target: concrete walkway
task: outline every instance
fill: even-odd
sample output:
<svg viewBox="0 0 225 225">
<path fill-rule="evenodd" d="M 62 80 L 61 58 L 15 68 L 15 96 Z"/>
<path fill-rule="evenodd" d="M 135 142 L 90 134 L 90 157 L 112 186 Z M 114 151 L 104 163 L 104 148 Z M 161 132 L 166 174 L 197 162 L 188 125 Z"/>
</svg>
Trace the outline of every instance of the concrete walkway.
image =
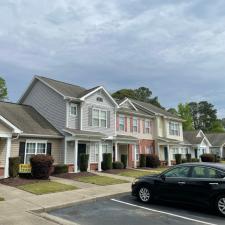
<svg viewBox="0 0 225 225">
<path fill-rule="evenodd" d="M 6 201 L 0 202 L 0 224 L 3 225 L 50 225 L 63 224 L 67 225 L 72 223 L 66 222 L 58 221 L 58 218 L 51 218 L 47 216 L 49 220 L 40 216 L 37 212 L 46 212 L 53 209 L 60 208 L 68 206 L 84 201 L 95 201 L 97 198 L 113 196 L 114 195 L 130 192 L 130 183 L 126 183 L 122 184 L 105 186 L 99 186 L 93 185 L 80 189 L 70 191 L 41 195 L 37 195 L 31 194 L 15 188 L 6 186 L 4 185 L 0 185 L 0 196 L 5 197 Z M 61 182 L 65 183 L 65 179 L 62 180 Z M 67 179 L 66 182 L 70 182 Z M 59 182 L 59 180 L 56 181 Z"/>
</svg>

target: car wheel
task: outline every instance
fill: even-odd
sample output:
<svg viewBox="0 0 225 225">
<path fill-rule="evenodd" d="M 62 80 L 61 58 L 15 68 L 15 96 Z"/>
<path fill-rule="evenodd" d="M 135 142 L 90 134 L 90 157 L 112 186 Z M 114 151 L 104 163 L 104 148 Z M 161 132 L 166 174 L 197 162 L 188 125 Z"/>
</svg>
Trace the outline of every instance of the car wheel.
<svg viewBox="0 0 225 225">
<path fill-rule="evenodd" d="M 139 189 L 138 194 L 139 199 L 143 202 L 146 203 L 150 201 L 152 196 L 151 197 L 151 192 L 149 187 L 145 186 L 141 186 Z"/>
<path fill-rule="evenodd" d="M 219 213 L 223 216 L 225 216 L 225 195 L 221 195 L 223 196 L 219 196 L 216 201 L 216 208 Z"/>
</svg>

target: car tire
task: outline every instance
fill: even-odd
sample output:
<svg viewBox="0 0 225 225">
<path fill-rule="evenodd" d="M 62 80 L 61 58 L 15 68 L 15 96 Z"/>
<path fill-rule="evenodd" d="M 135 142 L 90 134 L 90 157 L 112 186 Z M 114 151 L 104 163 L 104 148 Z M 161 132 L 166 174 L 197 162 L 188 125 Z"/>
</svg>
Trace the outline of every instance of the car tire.
<svg viewBox="0 0 225 225">
<path fill-rule="evenodd" d="M 152 198 L 152 193 L 149 186 L 147 185 L 143 185 L 139 187 L 138 192 L 138 198 L 141 202 L 146 203 L 150 202 Z"/>
<path fill-rule="evenodd" d="M 216 209 L 219 214 L 225 217 L 225 195 L 219 195 L 221 196 L 217 197 L 215 204 Z"/>
</svg>

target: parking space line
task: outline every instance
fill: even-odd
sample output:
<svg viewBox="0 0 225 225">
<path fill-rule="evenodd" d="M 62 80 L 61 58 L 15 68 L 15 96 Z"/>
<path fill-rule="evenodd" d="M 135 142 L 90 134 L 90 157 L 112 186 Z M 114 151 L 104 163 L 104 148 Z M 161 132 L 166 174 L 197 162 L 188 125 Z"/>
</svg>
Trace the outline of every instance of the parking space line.
<svg viewBox="0 0 225 225">
<path fill-rule="evenodd" d="M 188 217 L 182 216 L 175 214 L 167 212 L 162 211 L 149 208 L 137 205 L 122 201 L 115 199 L 111 199 L 111 201 L 117 202 L 123 204 L 138 208 L 144 209 L 150 211 L 163 214 L 168 215 L 174 217 L 180 218 L 186 220 L 195 222 L 208 225 L 218 225 L 216 224 L 207 222 L 199 220 L 193 219 Z"/>
</svg>

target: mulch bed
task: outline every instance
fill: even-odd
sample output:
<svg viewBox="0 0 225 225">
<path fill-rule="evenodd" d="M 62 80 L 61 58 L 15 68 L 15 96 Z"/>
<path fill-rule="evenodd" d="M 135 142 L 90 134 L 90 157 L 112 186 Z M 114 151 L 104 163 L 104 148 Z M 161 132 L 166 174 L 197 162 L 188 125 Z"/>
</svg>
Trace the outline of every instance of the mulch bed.
<svg viewBox="0 0 225 225">
<path fill-rule="evenodd" d="M 88 172 L 81 172 L 79 173 L 66 173 L 58 174 L 54 174 L 51 176 L 67 179 L 71 179 L 73 180 L 81 177 L 92 176 L 96 176 L 98 175 Z"/>
<path fill-rule="evenodd" d="M 23 178 L 17 177 L 15 178 L 10 178 L 2 179 L 0 180 L 0 184 L 6 185 L 10 186 L 15 187 L 27 184 L 35 183 L 45 181 L 47 180 L 41 180 L 29 178 Z"/>
</svg>

